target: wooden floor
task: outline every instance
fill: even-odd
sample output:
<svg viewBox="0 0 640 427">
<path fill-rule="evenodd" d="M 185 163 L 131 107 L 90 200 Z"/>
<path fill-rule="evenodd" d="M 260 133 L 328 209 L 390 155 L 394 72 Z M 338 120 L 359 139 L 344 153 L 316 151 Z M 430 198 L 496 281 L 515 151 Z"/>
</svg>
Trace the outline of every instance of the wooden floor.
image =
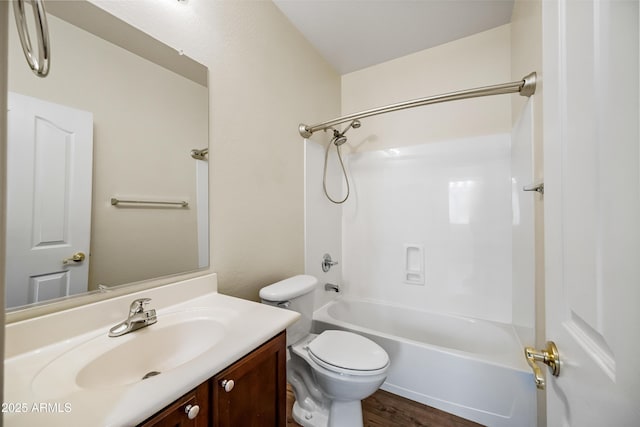
<svg viewBox="0 0 640 427">
<path fill-rule="evenodd" d="M 387 392 L 379 390 L 371 396 L 363 401 L 363 421 L 365 427 L 482 427 L 481 425 L 436 409 Z M 294 401 L 294 395 L 289 385 L 287 391 L 287 426 L 300 426 L 293 419 L 291 412 Z"/>
</svg>

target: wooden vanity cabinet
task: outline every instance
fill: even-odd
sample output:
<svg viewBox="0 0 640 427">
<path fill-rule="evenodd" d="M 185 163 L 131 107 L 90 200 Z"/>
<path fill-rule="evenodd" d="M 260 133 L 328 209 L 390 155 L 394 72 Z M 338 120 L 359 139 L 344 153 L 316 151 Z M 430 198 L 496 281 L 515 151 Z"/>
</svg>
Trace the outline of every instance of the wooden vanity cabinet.
<svg viewBox="0 0 640 427">
<path fill-rule="evenodd" d="M 144 422 L 138 427 L 208 427 L 210 417 L 209 410 L 209 382 L 205 382 L 173 403 Z M 193 414 L 194 409 L 197 405 L 198 410 L 197 414 L 193 418 L 189 418 L 189 410 Z"/>
<path fill-rule="evenodd" d="M 283 332 L 196 388 L 138 426 L 140 427 L 284 427 L 286 423 L 286 336 Z M 199 414 L 193 419 L 188 418 L 188 405 L 199 405 Z"/>
<path fill-rule="evenodd" d="M 285 426 L 286 422 L 286 336 L 283 332 L 236 363 L 218 374 L 212 380 L 212 409 L 213 427 L 268 427 Z M 228 387 L 229 381 L 234 381 L 233 387 Z"/>
</svg>

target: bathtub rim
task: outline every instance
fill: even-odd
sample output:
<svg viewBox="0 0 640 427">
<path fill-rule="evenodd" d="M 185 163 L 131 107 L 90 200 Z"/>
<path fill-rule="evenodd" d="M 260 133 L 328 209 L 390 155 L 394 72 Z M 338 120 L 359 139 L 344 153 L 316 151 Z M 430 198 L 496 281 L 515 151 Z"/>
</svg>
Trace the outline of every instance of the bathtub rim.
<svg viewBox="0 0 640 427">
<path fill-rule="evenodd" d="M 312 331 L 316 331 L 316 322 L 333 325 L 339 328 L 380 336 L 387 339 L 394 340 L 410 345 L 422 346 L 432 350 L 449 354 L 469 360 L 478 360 L 496 366 L 532 375 L 533 382 L 533 374 L 524 357 L 524 348 L 517 330 L 517 325 L 509 324 L 466 316 L 455 313 L 442 313 L 431 310 L 421 309 L 369 298 L 356 298 L 346 295 L 340 295 L 315 310 L 312 317 Z M 515 346 L 513 353 L 509 357 L 509 362 L 492 359 L 491 355 L 470 352 L 441 346 L 395 335 L 351 323 L 333 317 L 327 312 L 330 306 L 337 303 L 351 301 L 362 302 L 390 307 L 403 310 L 410 310 L 431 315 L 463 320 L 488 323 L 503 329 L 509 334 L 520 351 L 515 353 Z"/>
</svg>

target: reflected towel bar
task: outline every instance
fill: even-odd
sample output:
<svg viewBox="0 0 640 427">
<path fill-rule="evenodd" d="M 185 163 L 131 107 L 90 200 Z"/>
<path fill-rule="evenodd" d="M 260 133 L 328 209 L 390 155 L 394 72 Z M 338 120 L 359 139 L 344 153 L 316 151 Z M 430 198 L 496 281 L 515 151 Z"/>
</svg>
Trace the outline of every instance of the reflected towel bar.
<svg viewBox="0 0 640 427">
<path fill-rule="evenodd" d="M 115 198 L 111 198 L 111 205 L 116 206 L 120 204 L 140 204 L 163 205 L 177 205 L 181 207 L 186 207 L 190 204 L 186 201 L 153 201 L 131 200 L 122 200 Z"/>
</svg>

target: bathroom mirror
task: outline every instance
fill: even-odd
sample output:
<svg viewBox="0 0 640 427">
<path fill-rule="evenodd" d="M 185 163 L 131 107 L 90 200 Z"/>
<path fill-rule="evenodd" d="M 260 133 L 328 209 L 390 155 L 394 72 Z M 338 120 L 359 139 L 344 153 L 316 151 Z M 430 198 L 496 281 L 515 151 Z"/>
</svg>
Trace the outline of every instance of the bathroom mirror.
<svg viewBox="0 0 640 427">
<path fill-rule="evenodd" d="M 103 294 L 125 284 L 145 282 L 154 283 L 163 278 L 207 268 L 209 263 L 208 198 L 208 77 L 207 68 L 86 1 L 48 1 L 46 5 L 51 46 L 51 69 L 48 78 L 36 77 L 26 65 L 12 16 L 9 24 L 7 180 L 7 252 L 6 299 L 8 311 L 87 294 Z M 90 302 L 95 299 L 85 297 L 82 301 Z"/>
</svg>

